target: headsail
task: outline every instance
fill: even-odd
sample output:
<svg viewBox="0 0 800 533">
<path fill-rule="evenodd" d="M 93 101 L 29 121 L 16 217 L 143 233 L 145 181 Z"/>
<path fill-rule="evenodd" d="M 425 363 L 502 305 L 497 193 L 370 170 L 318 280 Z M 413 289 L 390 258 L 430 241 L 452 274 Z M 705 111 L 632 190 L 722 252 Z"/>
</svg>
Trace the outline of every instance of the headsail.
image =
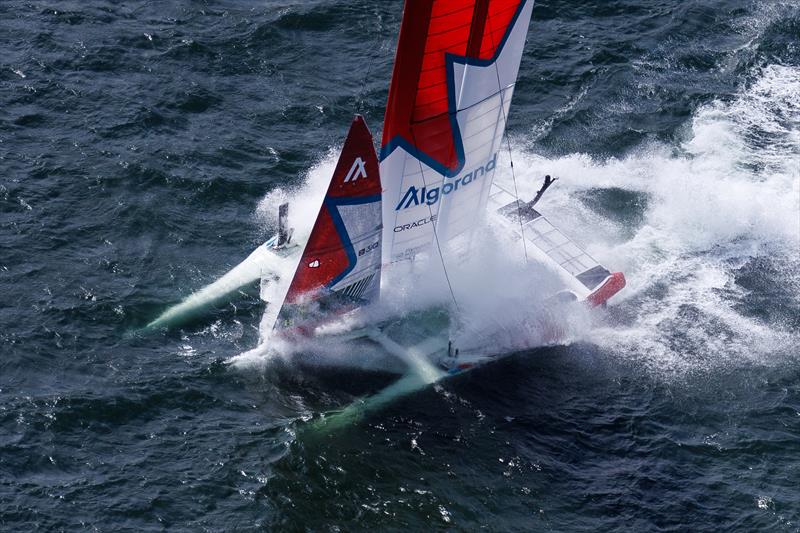
<svg viewBox="0 0 800 533">
<path fill-rule="evenodd" d="M 381 174 L 385 190 L 383 255 L 385 262 L 398 262 L 429 251 L 434 239 L 433 225 L 441 243 L 451 242 L 461 235 L 467 235 L 475 227 L 486 207 L 531 15 L 534 0 L 408 0 L 406 4 L 387 107 L 381 154 Z"/>
<path fill-rule="evenodd" d="M 333 312 L 350 309 L 361 303 L 374 300 L 379 295 L 381 259 L 381 187 L 378 162 L 371 135 L 363 118 L 358 114 L 353 121 L 321 208 L 290 285 L 275 325 L 275 329 L 302 328 Z"/>
</svg>

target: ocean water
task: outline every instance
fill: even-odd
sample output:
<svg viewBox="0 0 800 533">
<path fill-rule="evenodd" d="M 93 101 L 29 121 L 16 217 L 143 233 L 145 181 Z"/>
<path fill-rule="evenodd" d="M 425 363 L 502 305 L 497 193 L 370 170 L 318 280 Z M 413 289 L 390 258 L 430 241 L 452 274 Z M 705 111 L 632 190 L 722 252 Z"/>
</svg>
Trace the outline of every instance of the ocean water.
<svg viewBox="0 0 800 533">
<path fill-rule="evenodd" d="M 279 358 L 229 362 L 257 345 L 262 308 L 254 288 L 179 329 L 151 334 L 136 333 L 154 317 L 235 265 L 274 231 L 274 205 L 287 196 L 298 201 L 301 218 L 315 184 L 325 180 L 354 111 L 363 113 L 377 137 L 381 128 L 402 4 L 356 0 L 115 2 L 95 0 L 6 0 L 0 4 L 0 529 L 7 531 L 291 530 L 700 531 L 800 531 L 800 5 L 792 0 L 542 0 L 536 3 L 508 129 L 522 195 L 529 198 L 545 172 L 561 177 L 540 205 L 550 218 L 606 265 L 626 272 L 629 284 L 605 311 L 576 320 L 564 345 L 540 348 L 536 330 L 525 331 L 527 281 L 511 277 L 503 295 L 517 294 L 512 306 L 501 298 L 469 308 L 467 336 L 508 343 L 508 358 L 405 396 L 337 431 L 317 432 L 313 421 L 393 382 L 391 373 L 357 368 L 320 368 L 331 347 L 316 347 L 305 365 Z M 364 355 L 357 346 L 337 349 L 339 359 Z"/>
</svg>

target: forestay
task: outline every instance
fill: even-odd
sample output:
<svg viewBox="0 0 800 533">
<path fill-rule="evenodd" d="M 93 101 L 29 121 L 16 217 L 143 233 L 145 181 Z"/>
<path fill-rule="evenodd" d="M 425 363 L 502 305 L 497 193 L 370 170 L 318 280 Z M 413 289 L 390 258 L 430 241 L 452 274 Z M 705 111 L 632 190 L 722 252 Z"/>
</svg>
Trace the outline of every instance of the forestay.
<svg viewBox="0 0 800 533">
<path fill-rule="evenodd" d="M 533 6 L 533 0 L 414 0 L 406 2 L 387 107 L 381 153 L 381 172 L 384 189 L 384 219 L 383 257 L 384 263 L 395 263 L 429 253 L 436 239 L 440 246 L 468 244 L 470 235 L 484 213 L 493 179 Z"/>
</svg>

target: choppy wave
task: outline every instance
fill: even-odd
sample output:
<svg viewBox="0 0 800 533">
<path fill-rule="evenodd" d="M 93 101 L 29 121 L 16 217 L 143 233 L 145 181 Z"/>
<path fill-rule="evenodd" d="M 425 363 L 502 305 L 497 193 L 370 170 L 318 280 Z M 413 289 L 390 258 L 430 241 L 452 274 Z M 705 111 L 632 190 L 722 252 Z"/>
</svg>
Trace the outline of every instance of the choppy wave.
<svg viewBox="0 0 800 533">
<path fill-rule="evenodd" d="M 330 155 L 356 106 L 378 134 L 401 14 L 400 3 L 362 0 L 170 2 L 92 0 L 48 3 L 8 0 L 0 3 L 0 442 L 0 530 L 159 529 L 406 529 L 585 530 L 796 530 L 800 513 L 797 448 L 800 405 L 798 219 L 797 114 L 800 18 L 796 0 L 537 1 L 510 119 L 513 155 L 523 196 L 530 197 L 545 172 L 562 177 L 540 208 L 604 263 L 627 272 L 629 284 L 605 313 L 570 317 L 570 345 L 525 351 L 386 405 L 360 424 L 315 440 L 305 430 L 307 420 L 386 386 L 397 377 L 349 367 L 324 371 L 276 362 L 268 369 L 221 364 L 256 345 L 261 304 L 252 292 L 179 330 L 144 337 L 124 335 L 235 265 L 275 230 L 271 218 L 282 198 L 296 198 L 293 225 L 314 217 L 334 159 Z M 466 308 L 467 338 L 489 335 L 508 349 L 540 344 L 536 287 L 516 248 L 491 259 L 510 282 L 485 287 L 503 296 Z M 304 356 L 370 363 L 376 350 L 350 345 L 308 347 Z M 415 300 L 398 293 L 396 307 L 413 315 Z"/>
</svg>

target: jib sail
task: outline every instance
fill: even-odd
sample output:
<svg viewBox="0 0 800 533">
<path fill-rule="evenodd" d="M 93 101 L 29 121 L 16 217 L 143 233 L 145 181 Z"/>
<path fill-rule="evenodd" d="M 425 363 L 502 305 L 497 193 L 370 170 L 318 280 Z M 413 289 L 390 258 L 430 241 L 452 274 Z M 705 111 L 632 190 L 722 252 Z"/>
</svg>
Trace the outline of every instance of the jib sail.
<svg viewBox="0 0 800 533">
<path fill-rule="evenodd" d="M 304 329 L 332 314 L 348 310 L 377 298 L 380 289 L 382 221 L 381 216 L 381 186 L 378 161 L 371 134 L 363 118 L 358 114 L 353 121 L 324 200 L 276 321 L 275 329 Z"/>
</svg>

